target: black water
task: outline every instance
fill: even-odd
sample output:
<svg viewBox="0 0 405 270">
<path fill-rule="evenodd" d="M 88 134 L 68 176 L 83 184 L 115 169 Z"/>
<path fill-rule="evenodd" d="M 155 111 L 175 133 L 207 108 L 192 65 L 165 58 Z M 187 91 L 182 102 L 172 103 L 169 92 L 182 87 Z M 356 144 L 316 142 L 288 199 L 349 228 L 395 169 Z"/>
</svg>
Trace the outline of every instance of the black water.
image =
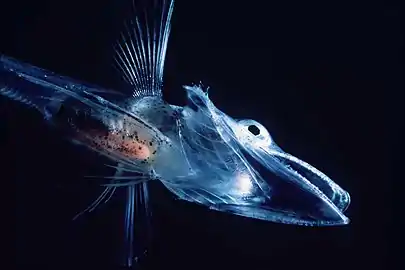
<svg viewBox="0 0 405 270">
<path fill-rule="evenodd" d="M 396 181 L 390 168 L 385 167 L 394 150 L 399 148 L 400 130 L 403 124 L 403 82 L 400 67 L 400 36 L 398 7 L 365 3 L 336 4 L 295 1 L 269 3 L 265 1 L 236 3 L 227 1 L 185 1 L 176 3 L 165 71 L 165 97 L 171 102 L 182 104 L 185 95 L 179 87 L 183 84 L 202 81 L 211 87 L 210 96 L 220 109 L 237 118 L 252 118 L 266 126 L 278 144 L 285 150 L 317 167 L 350 192 L 353 201 L 347 212 L 353 223 L 345 227 L 327 228 L 306 228 L 266 223 L 209 211 L 201 207 L 173 200 L 168 192 L 158 184 L 152 185 L 154 237 L 147 258 L 141 262 L 145 269 L 221 269 L 310 269 L 396 269 L 393 257 L 391 190 Z M 0 98 L 2 140 L 1 144 L 2 154 L 14 165 L 3 169 L 9 177 L 3 180 L 16 185 L 16 260 L 18 268 L 69 269 L 85 267 L 113 269 L 122 234 L 122 196 L 117 196 L 111 203 L 75 223 L 69 220 L 98 194 L 94 187 L 81 185 L 81 176 L 101 170 L 97 156 L 72 150 L 67 143 L 60 141 L 57 133 L 51 133 L 41 121 L 41 116 Z M 110 65 L 111 45 L 118 26 L 119 8 L 111 1 L 92 2 L 74 1 L 41 1 L 16 1 L 14 7 L 2 7 L 2 32 L 1 52 L 11 56 L 74 78 L 116 89 L 120 84 Z"/>
</svg>

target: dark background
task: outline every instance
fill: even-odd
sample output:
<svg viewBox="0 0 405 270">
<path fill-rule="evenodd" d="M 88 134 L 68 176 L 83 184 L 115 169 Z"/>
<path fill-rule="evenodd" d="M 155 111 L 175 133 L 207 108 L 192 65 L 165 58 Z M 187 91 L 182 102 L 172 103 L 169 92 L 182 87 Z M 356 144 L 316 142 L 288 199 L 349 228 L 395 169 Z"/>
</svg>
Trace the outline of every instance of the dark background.
<svg viewBox="0 0 405 270">
<path fill-rule="evenodd" d="M 157 183 L 152 186 L 154 217 L 154 240 L 148 256 L 142 263 L 146 269 L 294 269 L 396 269 L 394 238 L 394 204 L 402 201 L 393 194 L 393 186 L 402 179 L 394 177 L 394 155 L 402 147 L 403 109 L 404 95 L 402 61 L 403 37 L 400 27 L 400 12 L 397 6 L 356 2 L 331 4 L 308 1 L 263 1 L 196 0 L 176 2 L 165 68 L 165 97 L 171 103 L 183 105 L 184 95 L 181 85 L 200 81 L 211 87 L 210 94 L 215 104 L 232 117 L 255 119 L 267 127 L 277 143 L 288 152 L 310 163 L 328 175 L 352 195 L 352 204 L 347 213 L 352 222 L 344 227 L 308 228 L 262 222 L 210 211 L 198 206 L 175 200 Z M 93 214 L 76 222 L 70 221 L 75 213 L 92 201 L 98 190 L 77 185 L 84 173 L 97 169 L 95 158 L 74 151 L 53 132 L 49 131 L 35 112 L 1 98 L 0 109 L 2 119 L 2 154 L 11 160 L 10 167 L 4 168 L 10 182 L 16 183 L 16 261 L 19 268 L 37 267 L 57 269 L 88 267 L 107 268 L 113 264 L 122 230 L 121 195 Z M 112 46 L 122 21 L 123 1 L 52 1 L 38 0 L 1 4 L 2 21 L 1 53 L 65 75 L 105 87 L 117 88 L 119 77 L 111 67 Z"/>
</svg>

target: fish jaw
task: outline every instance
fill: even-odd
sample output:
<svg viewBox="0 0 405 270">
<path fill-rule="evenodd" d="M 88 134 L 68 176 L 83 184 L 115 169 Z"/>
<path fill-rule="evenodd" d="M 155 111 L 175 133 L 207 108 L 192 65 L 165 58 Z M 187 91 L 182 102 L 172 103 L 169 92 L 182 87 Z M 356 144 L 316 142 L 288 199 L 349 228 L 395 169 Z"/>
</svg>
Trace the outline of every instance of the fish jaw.
<svg viewBox="0 0 405 270">
<path fill-rule="evenodd" d="M 344 214 L 350 203 L 350 195 L 324 174 L 309 164 L 285 152 L 275 144 L 269 133 L 262 126 L 258 125 L 262 130 L 261 137 L 255 137 L 247 131 L 247 125 L 255 121 L 239 121 L 230 117 L 215 107 L 208 97 L 208 93 L 197 87 L 186 87 L 188 98 L 188 104 L 182 112 L 183 130 L 185 134 L 184 147 L 187 159 L 194 174 L 187 179 L 180 177 L 170 179 L 164 183 L 168 189 L 182 199 L 207 206 L 211 209 L 252 218 L 281 223 L 312 226 L 328 226 L 349 224 L 349 220 Z"/>
</svg>

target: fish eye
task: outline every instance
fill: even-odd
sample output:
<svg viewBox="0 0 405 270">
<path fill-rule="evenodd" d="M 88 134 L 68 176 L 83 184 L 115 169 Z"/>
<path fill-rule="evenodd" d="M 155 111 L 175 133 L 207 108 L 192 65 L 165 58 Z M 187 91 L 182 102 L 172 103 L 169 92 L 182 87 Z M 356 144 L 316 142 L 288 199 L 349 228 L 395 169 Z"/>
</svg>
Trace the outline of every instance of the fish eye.
<svg viewBox="0 0 405 270">
<path fill-rule="evenodd" d="M 249 124 L 248 129 L 250 132 L 251 133 L 256 136 L 260 134 L 260 129 L 255 125 L 250 125 Z"/>
<path fill-rule="evenodd" d="M 240 141 L 254 145 L 261 146 L 268 146 L 272 144 L 272 139 L 269 133 L 265 127 L 256 121 L 248 119 L 238 120 L 237 136 L 238 137 Z"/>
</svg>

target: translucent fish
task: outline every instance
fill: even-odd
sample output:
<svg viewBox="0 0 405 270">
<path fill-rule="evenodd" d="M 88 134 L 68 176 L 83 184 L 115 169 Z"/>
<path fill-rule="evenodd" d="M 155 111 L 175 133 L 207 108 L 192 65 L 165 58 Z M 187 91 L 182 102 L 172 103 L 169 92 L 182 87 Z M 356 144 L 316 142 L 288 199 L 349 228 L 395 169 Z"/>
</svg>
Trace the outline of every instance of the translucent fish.
<svg viewBox="0 0 405 270">
<path fill-rule="evenodd" d="M 124 25 L 124 30 L 116 44 L 115 65 L 128 85 L 130 92 L 110 90 L 76 81 L 2 55 L 0 61 L 0 94 L 38 110 L 50 125 L 65 132 L 66 138 L 76 145 L 87 148 L 109 158 L 117 172 L 114 176 L 95 177 L 99 184 L 107 188 L 86 211 L 91 211 L 103 201 L 107 201 L 118 187 L 130 187 L 128 195 L 133 198 L 136 192 L 147 194 L 147 181 L 160 181 L 174 194 L 181 199 L 206 206 L 211 209 L 257 219 L 290 224 L 318 226 L 348 224 L 349 220 L 344 214 L 350 202 L 350 195 L 324 174 L 309 164 L 283 151 L 273 140 L 266 128 L 254 120 L 240 120 L 232 118 L 215 106 L 208 96 L 208 91 L 199 85 L 184 87 L 188 97 L 188 106 L 180 107 L 169 104 L 162 98 L 163 71 L 174 1 L 156 0 L 133 3 L 131 17 Z M 147 207 L 147 198 L 140 203 Z"/>
</svg>

